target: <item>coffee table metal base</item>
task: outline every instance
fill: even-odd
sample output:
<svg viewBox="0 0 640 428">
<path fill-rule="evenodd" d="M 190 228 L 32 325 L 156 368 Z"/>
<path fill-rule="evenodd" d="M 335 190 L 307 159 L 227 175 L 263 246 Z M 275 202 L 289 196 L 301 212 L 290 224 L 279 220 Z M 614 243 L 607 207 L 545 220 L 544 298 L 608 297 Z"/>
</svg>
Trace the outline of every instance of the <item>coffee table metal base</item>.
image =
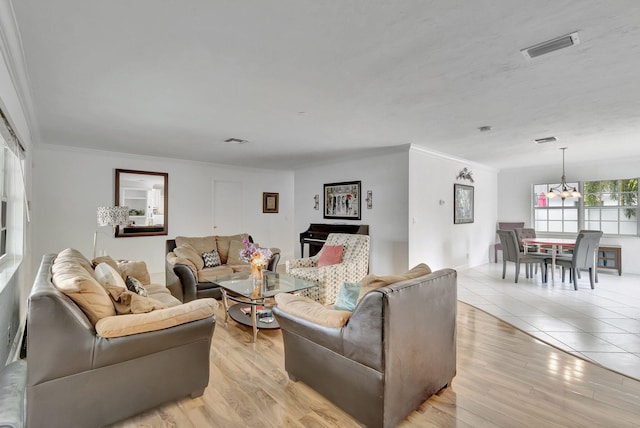
<svg viewBox="0 0 640 428">
<path fill-rule="evenodd" d="M 253 327 L 250 314 L 246 314 L 241 309 L 251 307 L 247 304 L 238 303 L 230 307 L 228 312 L 230 317 L 237 322 L 246 326 Z M 257 329 L 280 329 L 278 322 L 274 319 L 272 323 L 268 323 L 261 321 L 258 317 L 257 322 Z"/>
</svg>

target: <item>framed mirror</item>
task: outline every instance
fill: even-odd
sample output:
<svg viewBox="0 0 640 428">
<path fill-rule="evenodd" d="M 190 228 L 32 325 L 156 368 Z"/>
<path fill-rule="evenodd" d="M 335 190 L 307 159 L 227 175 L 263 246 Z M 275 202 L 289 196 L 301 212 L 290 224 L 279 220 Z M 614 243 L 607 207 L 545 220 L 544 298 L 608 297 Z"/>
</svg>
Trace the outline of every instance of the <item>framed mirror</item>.
<svg viewBox="0 0 640 428">
<path fill-rule="evenodd" d="M 129 210 L 129 223 L 125 226 L 116 226 L 116 237 L 163 235 L 168 235 L 168 173 L 141 171 L 121 169 L 115 169 L 115 206 L 127 206 Z"/>
</svg>

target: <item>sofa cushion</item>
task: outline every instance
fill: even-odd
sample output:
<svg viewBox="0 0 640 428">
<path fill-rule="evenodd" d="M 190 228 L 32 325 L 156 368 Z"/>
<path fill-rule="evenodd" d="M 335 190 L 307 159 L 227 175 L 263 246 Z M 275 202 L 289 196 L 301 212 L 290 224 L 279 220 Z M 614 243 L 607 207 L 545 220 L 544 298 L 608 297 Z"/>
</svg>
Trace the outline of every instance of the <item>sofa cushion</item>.
<svg viewBox="0 0 640 428">
<path fill-rule="evenodd" d="M 210 268 L 219 266 L 222 264 L 220 258 L 219 254 L 217 250 L 214 250 L 210 252 L 204 252 L 201 254 L 204 264 L 204 268 Z"/>
<path fill-rule="evenodd" d="M 150 312 L 154 310 L 164 309 L 168 307 L 161 302 L 153 298 L 143 296 L 129 290 L 120 288 L 116 286 L 108 285 L 107 290 L 113 302 L 114 307 L 118 315 L 146 313 Z"/>
<path fill-rule="evenodd" d="M 216 243 L 218 252 L 219 252 L 222 264 L 227 264 L 228 257 L 229 253 L 229 249 L 231 241 L 238 241 L 242 242 L 243 239 L 248 239 L 248 234 L 237 234 L 239 235 L 220 236 L 216 236 Z"/>
<path fill-rule="evenodd" d="M 78 263 L 70 261 L 66 257 L 63 261 L 59 261 L 57 257 L 52 266 L 52 282 L 59 290 L 73 300 L 82 310 L 87 316 L 91 323 L 95 325 L 102 318 L 115 315 L 115 308 L 106 290 L 83 266 Z"/>
<path fill-rule="evenodd" d="M 189 260 L 185 258 L 177 256 L 173 251 L 166 254 L 166 261 L 170 264 L 172 265 L 181 264 L 185 265 L 193 272 L 194 276 L 197 276 L 198 271 L 195 265 Z"/>
<path fill-rule="evenodd" d="M 177 236 L 175 240 L 177 247 L 184 245 L 188 245 L 194 248 L 199 255 L 205 252 L 210 252 L 217 249 L 216 236 L 195 237 L 191 237 Z"/>
<path fill-rule="evenodd" d="M 143 261 L 118 261 L 118 267 L 124 280 L 128 276 L 134 277 L 138 280 L 144 285 L 150 284 L 150 275 L 146 263 Z"/>
<path fill-rule="evenodd" d="M 67 261 L 78 263 L 80 265 L 92 275 L 94 273 L 92 264 L 82 253 L 75 249 L 71 248 L 68 248 L 61 251 L 56 257 L 56 262 L 60 262 Z"/>
<path fill-rule="evenodd" d="M 95 258 L 91 261 L 93 268 L 97 267 L 100 263 L 106 263 L 112 267 L 116 270 L 119 271 L 118 264 L 118 262 L 111 257 L 107 255 L 108 256 L 100 256 Z"/>
<path fill-rule="evenodd" d="M 99 283 L 105 288 L 109 285 L 116 286 L 126 289 L 126 285 L 119 271 L 106 262 L 100 262 L 95 268 L 95 276 Z"/>
<path fill-rule="evenodd" d="M 251 270 L 251 266 L 250 264 L 234 265 L 227 264 L 228 267 L 231 268 L 234 273 L 237 272 L 250 272 Z"/>
<path fill-rule="evenodd" d="M 338 264 L 341 262 L 344 246 L 342 245 L 331 246 L 329 245 L 324 245 L 321 253 L 317 263 L 317 267 L 328 266 Z"/>
<path fill-rule="evenodd" d="M 391 284 L 409 279 L 415 278 L 429 274 L 432 272 L 429 266 L 423 263 L 417 265 L 410 270 L 402 274 L 384 276 L 368 275 L 363 278 L 360 283 L 361 285 L 361 291 L 358 300 L 359 300 L 369 291 L 386 286 Z"/>
<path fill-rule="evenodd" d="M 298 296 L 286 293 L 280 293 L 275 296 L 275 300 L 279 309 L 298 317 L 314 323 L 320 325 L 333 328 L 342 328 L 347 322 L 351 315 L 351 311 L 332 309 L 308 298 L 302 296 Z"/>
<path fill-rule="evenodd" d="M 249 264 L 241 257 L 240 252 L 245 249 L 244 241 L 234 240 L 229 242 L 229 248 L 227 260 L 226 264 L 231 265 L 238 265 Z"/>
<path fill-rule="evenodd" d="M 155 331 L 206 318 L 211 316 L 214 312 L 218 305 L 215 299 L 209 298 L 199 299 L 173 307 L 141 314 L 131 314 L 106 317 L 100 320 L 96 325 L 96 330 L 99 335 L 106 338 L 124 336 L 152 331 Z"/>
<path fill-rule="evenodd" d="M 198 271 L 204 268 L 204 262 L 201 256 L 201 252 L 198 252 L 195 248 L 188 244 L 184 244 L 175 248 L 173 252 L 179 257 L 189 260 L 196 268 Z"/>
<path fill-rule="evenodd" d="M 197 272 L 197 278 L 200 283 L 204 282 L 208 282 L 212 278 L 218 276 L 230 274 L 234 272 L 232 268 L 226 265 L 222 265 L 214 268 L 206 268 L 201 270 Z"/>
</svg>

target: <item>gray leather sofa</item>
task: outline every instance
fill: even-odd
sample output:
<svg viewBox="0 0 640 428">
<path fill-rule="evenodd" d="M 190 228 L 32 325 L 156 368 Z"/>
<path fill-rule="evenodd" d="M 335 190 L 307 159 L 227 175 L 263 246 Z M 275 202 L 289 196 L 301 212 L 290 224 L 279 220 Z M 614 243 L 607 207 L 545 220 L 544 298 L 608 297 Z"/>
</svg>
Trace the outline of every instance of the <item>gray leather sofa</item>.
<svg viewBox="0 0 640 428">
<path fill-rule="evenodd" d="M 27 346 L 27 427 L 95 427 L 110 424 L 172 400 L 188 396 L 196 397 L 202 394 L 209 381 L 209 352 L 215 321 L 215 315 L 167 328 L 118 337 L 101 337 L 80 307 L 53 285 L 51 270 L 56 254 L 44 256 L 29 298 Z M 138 314 L 117 316 L 134 317 Z"/>
<path fill-rule="evenodd" d="M 285 350 L 285 367 L 291 380 L 304 382 L 350 414 L 366 427 L 395 427 L 431 395 L 450 384 L 456 372 L 457 272 L 451 269 L 444 269 L 432 273 L 371 290 L 362 297 L 345 325 L 341 328 L 323 326 L 275 307 L 273 311 L 282 330 Z"/>
</svg>

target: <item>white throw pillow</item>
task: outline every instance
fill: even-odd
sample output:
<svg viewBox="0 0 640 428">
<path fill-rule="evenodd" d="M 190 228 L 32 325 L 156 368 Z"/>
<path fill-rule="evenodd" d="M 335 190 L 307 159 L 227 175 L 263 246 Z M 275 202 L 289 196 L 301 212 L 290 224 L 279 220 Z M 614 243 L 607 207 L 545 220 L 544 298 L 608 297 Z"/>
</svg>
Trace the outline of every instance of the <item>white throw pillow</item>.
<svg viewBox="0 0 640 428">
<path fill-rule="evenodd" d="M 113 267 L 106 263 L 102 262 L 97 265 L 95 269 L 95 276 L 98 282 L 104 287 L 111 285 L 127 289 L 125 282 L 118 271 L 116 271 Z"/>
</svg>

